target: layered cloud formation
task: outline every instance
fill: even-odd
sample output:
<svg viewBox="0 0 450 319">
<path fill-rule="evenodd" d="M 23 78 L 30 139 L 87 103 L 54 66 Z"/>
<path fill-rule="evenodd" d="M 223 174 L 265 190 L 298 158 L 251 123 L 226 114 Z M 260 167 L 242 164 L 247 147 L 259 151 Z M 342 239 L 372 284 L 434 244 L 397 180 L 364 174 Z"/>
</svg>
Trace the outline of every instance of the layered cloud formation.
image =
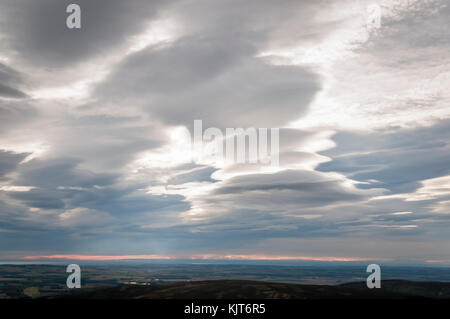
<svg viewBox="0 0 450 319">
<path fill-rule="evenodd" d="M 387 260 L 407 262 L 448 261 L 450 250 L 450 174 L 449 169 L 450 87 L 450 8 L 446 1 L 380 1 L 381 23 L 379 28 L 367 22 L 369 1 L 192 1 L 77 1 L 82 10 L 82 29 L 72 30 L 65 27 L 67 1 L 53 0 L 32 1 L 4 0 L 0 6 L 0 259 L 75 256 L 94 259 L 155 258 L 189 258 L 284 259 L 336 261 Z M 257 164 L 222 164 L 193 160 L 190 137 L 195 119 L 202 119 L 205 128 L 280 128 L 280 167 L 272 168 Z"/>
</svg>

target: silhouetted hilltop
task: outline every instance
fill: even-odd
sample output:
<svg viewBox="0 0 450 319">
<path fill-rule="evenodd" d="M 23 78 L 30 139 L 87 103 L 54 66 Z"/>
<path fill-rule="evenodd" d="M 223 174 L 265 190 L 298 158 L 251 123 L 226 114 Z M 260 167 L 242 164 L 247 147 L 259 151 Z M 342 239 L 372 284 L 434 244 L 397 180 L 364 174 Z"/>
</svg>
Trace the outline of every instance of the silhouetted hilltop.
<svg viewBox="0 0 450 319">
<path fill-rule="evenodd" d="M 382 281 L 382 289 L 368 289 L 365 283 L 350 283 L 336 286 L 324 285 L 308 285 L 252 281 L 230 280 L 216 280 L 212 281 L 194 281 L 150 286 L 128 285 L 107 288 L 87 289 L 79 290 L 49 298 L 100 299 L 398 299 L 421 298 L 450 298 L 450 283 L 428 282 L 417 282 L 397 280 Z"/>
<path fill-rule="evenodd" d="M 450 283 L 446 282 L 421 282 L 402 280 L 384 280 L 379 290 L 399 294 L 405 294 L 428 298 L 450 298 Z M 356 283 L 349 283 L 340 285 L 341 287 L 354 289 L 362 291 L 367 290 L 366 283 L 360 282 Z"/>
</svg>

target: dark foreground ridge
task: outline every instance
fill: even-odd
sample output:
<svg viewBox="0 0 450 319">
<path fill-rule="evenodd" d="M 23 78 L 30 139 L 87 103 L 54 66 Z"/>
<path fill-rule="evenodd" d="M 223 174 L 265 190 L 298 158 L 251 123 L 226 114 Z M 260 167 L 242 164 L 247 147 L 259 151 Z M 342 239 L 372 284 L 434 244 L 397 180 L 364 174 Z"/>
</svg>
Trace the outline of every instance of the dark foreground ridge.
<svg viewBox="0 0 450 319">
<path fill-rule="evenodd" d="M 311 285 L 235 280 L 215 280 L 211 281 L 193 281 L 151 286 L 125 285 L 115 287 L 78 290 L 57 296 L 47 297 L 51 299 L 408 299 L 421 298 L 450 299 L 450 283 L 438 282 L 418 282 L 398 280 L 392 280 L 382 281 L 381 289 L 368 289 L 365 283 L 350 283 L 336 286 L 324 285 Z"/>
</svg>

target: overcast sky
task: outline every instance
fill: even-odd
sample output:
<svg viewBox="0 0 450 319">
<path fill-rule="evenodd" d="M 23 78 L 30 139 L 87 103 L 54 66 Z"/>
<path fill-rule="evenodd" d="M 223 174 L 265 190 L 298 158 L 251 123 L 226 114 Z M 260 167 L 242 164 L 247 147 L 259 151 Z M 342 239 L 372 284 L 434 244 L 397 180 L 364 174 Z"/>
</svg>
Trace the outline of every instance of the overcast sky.
<svg viewBox="0 0 450 319">
<path fill-rule="evenodd" d="M 184 258 L 299 259 L 450 264 L 450 2 L 443 0 L 317 1 L 233 0 L 194 0 L 186 1 L 108 0 L 1 0 L 0 9 L 0 260 L 41 257 L 68 258 L 129 258 Z M 201 119 L 205 128 L 280 128 L 280 167 L 269 169 L 261 165 L 191 161 L 189 133 L 195 119 Z M 82 29 L 66 28 L 66 6 L 73 1 L 81 6 Z M 373 2 L 381 8 L 380 26 L 367 22 Z"/>
</svg>

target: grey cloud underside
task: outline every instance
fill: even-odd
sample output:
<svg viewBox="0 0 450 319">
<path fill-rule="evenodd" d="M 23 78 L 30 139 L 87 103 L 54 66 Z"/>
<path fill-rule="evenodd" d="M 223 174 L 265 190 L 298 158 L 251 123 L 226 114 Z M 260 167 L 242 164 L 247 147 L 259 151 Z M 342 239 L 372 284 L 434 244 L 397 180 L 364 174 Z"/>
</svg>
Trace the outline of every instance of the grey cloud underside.
<svg viewBox="0 0 450 319">
<path fill-rule="evenodd" d="M 16 0 L 5 0 L 0 6 L 3 13 L 0 21 L 3 31 L 7 36 L 7 46 L 19 53 L 22 58 L 29 63 L 47 67 L 70 67 L 87 59 L 104 54 L 121 44 L 131 35 L 138 33 L 145 27 L 145 23 L 156 16 L 162 3 L 168 3 L 168 1 L 157 1 L 133 0 L 124 2 L 119 0 L 105 1 L 97 1 L 81 0 L 76 2 L 82 9 L 82 28 L 76 31 L 66 28 L 66 7 L 74 1 L 44 0 L 38 1 Z"/>
<path fill-rule="evenodd" d="M 420 185 L 420 181 L 450 174 L 450 168 L 448 161 L 450 154 L 449 148 L 450 134 L 450 126 L 448 121 L 442 121 L 431 127 L 406 130 L 399 130 L 395 132 L 378 132 L 367 134 L 347 133 L 343 132 L 337 134 L 333 138 L 337 144 L 336 148 L 324 152 L 321 154 L 332 157 L 332 161 L 319 165 L 318 170 L 325 172 L 335 171 L 345 174 L 357 181 L 370 183 L 358 185 L 362 188 L 385 188 L 394 193 L 414 192 Z M 369 182 L 373 179 L 379 182 Z"/>
<path fill-rule="evenodd" d="M 321 3 L 310 4 L 306 2 L 286 1 L 282 7 L 274 1 L 235 1 L 217 2 L 201 1 L 194 7 L 187 2 L 176 3 L 170 8 L 173 15 L 179 19 L 183 29 L 181 36 L 168 45 L 153 46 L 132 55 L 118 65 L 108 79 L 96 89 L 96 96 L 119 103 L 136 103 L 153 116 L 173 125 L 184 125 L 191 129 L 194 119 L 203 119 L 205 126 L 224 127 L 279 127 L 303 114 L 316 94 L 321 88 L 321 78 L 308 66 L 275 66 L 256 56 L 272 41 L 273 36 L 271 31 L 291 19 L 300 19 L 313 22 L 313 12 Z"/>
<path fill-rule="evenodd" d="M 30 105 L 31 102 L 26 99 L 29 96 L 21 90 L 26 81 L 25 76 L 7 65 L 0 63 L 0 134 L 12 130 L 20 128 L 31 120 L 36 118 L 38 115 L 38 110 L 32 105 Z"/>
<path fill-rule="evenodd" d="M 22 81 L 22 77 L 19 72 L 18 72 L 10 67 L 2 63 L 0 63 L 0 80 L 1 82 L 12 83 L 16 83 L 16 84 Z"/>
<path fill-rule="evenodd" d="M 78 159 L 68 158 L 59 158 L 54 160 L 48 159 L 44 161 L 36 159 L 23 164 L 18 171 L 19 176 L 16 180 L 16 182 L 22 185 L 28 183 L 31 185 L 39 187 L 64 186 L 91 187 L 96 186 L 102 186 L 112 184 L 117 176 L 110 174 L 98 174 L 77 168 L 77 165 L 82 161 Z"/>
<path fill-rule="evenodd" d="M 21 165 L 18 171 L 18 176 L 13 181 L 19 185 L 26 185 L 36 187 L 28 192 L 9 192 L 10 197 L 25 202 L 28 206 L 45 209 L 71 209 L 79 207 L 102 210 L 115 215 L 130 215 L 136 213 L 152 211 L 170 206 L 180 205 L 181 196 L 171 196 L 167 197 L 157 196 L 150 196 L 137 190 L 140 186 L 144 188 L 145 184 L 134 184 L 127 187 L 120 179 L 120 174 L 96 173 L 77 167 L 82 163 L 81 159 L 65 158 L 60 158 L 52 160 L 48 159 L 44 161 L 35 159 Z M 182 202 L 181 206 L 186 206 Z"/>
<path fill-rule="evenodd" d="M 4 85 L 0 84 L 0 96 L 15 98 L 23 98 L 27 96 L 26 94 L 21 91 Z"/>
<path fill-rule="evenodd" d="M 301 67 L 272 66 L 259 59 L 249 56 L 252 51 L 241 50 L 234 42 L 225 43 L 216 39 L 191 38 L 163 48 L 151 48 L 137 54 L 124 61 L 106 83 L 102 84 L 97 94 L 116 101 L 125 101 L 139 97 L 143 109 L 170 124 L 192 127 L 194 119 L 202 119 L 205 126 L 224 127 L 277 127 L 304 113 L 315 94 L 320 88 L 319 77 L 309 70 Z"/>
<path fill-rule="evenodd" d="M 311 172 L 289 171 L 263 176 L 253 175 L 232 179 L 216 193 L 205 199 L 209 204 L 219 207 L 223 206 L 231 208 L 228 214 L 216 216 L 207 221 L 193 223 L 183 226 L 156 226 L 162 222 L 175 221 L 179 213 L 189 209 L 189 204 L 180 196 L 151 196 L 142 192 L 137 192 L 138 185 L 133 185 L 129 188 L 121 186 L 116 182 L 119 177 L 106 174 L 96 174 L 76 167 L 81 160 L 71 159 L 45 160 L 33 160 L 21 165 L 18 176 L 14 182 L 18 184 L 25 183 L 36 188 L 28 192 L 4 192 L 11 198 L 29 207 L 33 207 L 57 212 L 80 207 L 106 212 L 114 221 L 107 220 L 103 225 L 78 227 L 74 225 L 71 232 L 81 233 L 81 243 L 87 244 L 92 236 L 100 241 L 116 241 L 106 234 L 114 229 L 114 236 L 128 240 L 144 237 L 149 241 L 156 240 L 164 240 L 172 248 L 177 247 L 176 242 L 182 238 L 186 247 L 199 248 L 204 240 L 216 241 L 218 247 L 229 248 L 238 247 L 241 240 L 255 243 L 268 236 L 276 238 L 293 237 L 304 238 L 355 235 L 356 224 L 349 219 L 336 216 L 340 221 L 337 225 L 335 220 L 308 220 L 296 215 L 309 214 L 331 214 L 322 206 L 343 202 L 360 201 L 368 197 L 362 190 L 358 196 L 340 189 L 337 183 Z M 58 230 L 58 213 L 51 218 L 37 220 L 40 229 L 46 229 L 55 235 L 60 234 Z M 58 245 L 43 241 L 42 249 L 55 249 Z M 20 221 L 21 227 L 31 227 L 33 222 Z M 190 181 L 198 180 L 204 170 L 199 171 L 199 175 L 191 176 Z M 231 235 L 234 239 L 225 243 L 220 241 Z M 145 248 L 138 245 L 135 249 L 141 253 L 145 252 Z M 37 213 L 25 213 L 25 217 Z M 175 179 L 172 183 L 176 184 L 181 181 Z M 240 220 L 238 225 L 231 220 Z M 152 226 L 148 230 L 143 225 Z M 11 238 L 12 234 L 2 234 Z M 183 180 L 188 176 L 182 173 Z M 368 225 L 367 221 L 359 226 Z"/>
<path fill-rule="evenodd" d="M 11 172 L 15 171 L 20 162 L 26 158 L 29 154 L 16 154 L 11 152 L 0 150 L 0 181 L 6 179 L 6 175 Z"/>
<path fill-rule="evenodd" d="M 221 195 L 228 194 L 240 194 L 243 200 L 247 202 L 254 196 L 255 204 L 261 198 L 265 196 L 272 196 L 271 200 L 272 204 L 276 205 L 275 201 L 283 201 L 292 195 L 291 203 L 297 203 L 299 207 L 310 204 L 317 206 L 339 201 L 354 200 L 363 197 L 363 193 L 357 194 L 346 191 L 341 187 L 337 181 L 326 179 L 317 174 L 306 171 L 299 171 L 289 170 L 273 174 L 259 174 L 241 176 L 232 178 L 222 187 L 214 193 Z M 283 192 L 288 192 L 287 196 L 282 196 Z"/>
<path fill-rule="evenodd" d="M 51 130 L 55 132 L 49 139 L 53 146 L 52 157 L 70 157 L 81 158 L 89 168 L 101 171 L 116 171 L 121 170 L 128 164 L 133 161 L 140 152 L 147 151 L 159 147 L 167 142 L 167 137 L 158 126 L 154 126 L 153 123 L 146 122 L 144 117 L 128 116 L 90 115 L 67 119 L 58 123 L 52 123 Z"/>
<path fill-rule="evenodd" d="M 7 243 L 14 243 L 14 249 L 25 251 L 32 249 L 38 249 L 43 252 L 89 251 L 90 245 L 103 242 L 110 243 L 118 238 L 122 240 L 133 238 L 142 242 L 142 236 L 135 230 L 145 225 L 150 225 L 162 222 L 175 222 L 178 213 L 186 210 L 190 207 L 181 196 L 152 196 L 139 189 L 145 187 L 148 183 L 136 184 L 128 184 L 121 179 L 119 175 L 95 173 L 78 167 L 82 162 L 78 159 L 33 160 L 21 165 L 14 183 L 17 184 L 24 183 L 35 188 L 27 192 L 0 191 L 0 247 L 11 251 L 11 247 L 2 247 Z M 10 164 L 1 166 L 9 171 L 16 161 L 25 155 L 7 157 Z M 61 218 L 63 212 L 68 212 L 68 219 Z M 142 252 L 150 247 L 146 243 L 146 248 L 139 245 Z M 30 211 L 29 208 L 36 208 L 40 211 Z"/>
<path fill-rule="evenodd" d="M 14 98 L 18 99 L 27 97 L 28 96 L 17 87 L 21 84 L 22 80 L 22 76 L 16 71 L 6 65 L 0 63 L 0 97 Z"/>
<path fill-rule="evenodd" d="M 127 1 L 113 0 L 101 0 L 95 1 L 81 0 L 76 3 L 82 8 L 82 28 L 74 31 L 66 27 L 67 14 L 63 14 L 71 1 L 47 0 L 36 1 L 20 0 L 4 0 L 0 6 L 3 13 L 0 17 L 1 28 L 6 37 L 6 47 L 15 51 L 28 63 L 49 67 L 69 67 L 93 57 L 98 57 L 124 44 L 133 36 L 144 30 L 148 22 L 169 14 L 175 16 L 183 25 L 184 30 L 189 34 L 194 34 L 221 39 L 226 43 L 238 38 L 249 43 L 254 47 L 272 38 L 271 31 L 289 19 L 297 19 L 303 21 L 313 21 L 314 12 L 326 1 L 284 1 L 282 6 L 277 2 L 268 0 L 260 1 L 251 0 L 244 3 L 234 0 L 215 2 L 198 0 L 194 6 L 190 1 L 132 0 Z M 298 32 L 307 38 L 311 37 L 311 32 Z M 279 39 L 289 38 L 281 34 L 276 34 Z"/>
</svg>

